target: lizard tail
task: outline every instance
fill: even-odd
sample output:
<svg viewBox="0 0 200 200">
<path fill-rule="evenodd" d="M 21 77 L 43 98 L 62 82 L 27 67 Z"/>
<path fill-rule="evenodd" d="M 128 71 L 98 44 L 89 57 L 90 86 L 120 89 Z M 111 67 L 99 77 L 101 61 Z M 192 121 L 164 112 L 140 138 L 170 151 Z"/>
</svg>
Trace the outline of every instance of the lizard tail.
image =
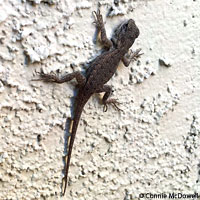
<svg viewBox="0 0 200 200">
<path fill-rule="evenodd" d="M 62 193 L 62 196 L 64 196 L 66 191 L 67 184 L 68 178 L 68 174 L 70 162 L 72 151 L 73 146 L 75 138 L 75 137 L 79 122 L 84 106 L 88 100 L 89 98 L 88 96 L 87 100 L 85 97 L 83 101 L 78 101 L 80 102 L 76 105 L 76 109 L 75 110 L 73 124 L 71 134 L 69 138 L 68 145 L 69 143 L 68 147 L 67 158 L 65 172 L 65 176 L 63 178 L 64 185 L 64 189 Z M 79 100 L 82 98 L 78 97 Z"/>
</svg>

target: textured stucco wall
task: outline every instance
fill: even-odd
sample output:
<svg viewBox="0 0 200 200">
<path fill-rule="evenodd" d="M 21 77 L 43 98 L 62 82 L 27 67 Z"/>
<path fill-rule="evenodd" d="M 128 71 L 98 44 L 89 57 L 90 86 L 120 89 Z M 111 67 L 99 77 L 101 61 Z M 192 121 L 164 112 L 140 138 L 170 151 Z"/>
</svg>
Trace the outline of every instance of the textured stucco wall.
<svg viewBox="0 0 200 200">
<path fill-rule="evenodd" d="M 101 10 L 104 17 L 108 34 L 111 35 L 113 28 L 125 19 L 134 18 L 141 32 L 132 49 L 142 48 L 144 54 L 137 63 L 132 63 L 127 69 L 121 64 L 116 74 L 109 83 L 115 90 L 113 95 L 121 102 L 120 108 L 124 110 L 119 113 L 111 107 L 105 114 L 99 101 L 99 95 L 93 96 L 85 107 L 78 129 L 73 152 L 69 174 L 70 184 L 63 199 L 74 200 L 128 200 L 137 199 L 140 193 L 150 192 L 154 194 L 174 192 L 191 193 L 200 192 L 199 174 L 200 166 L 200 30 L 200 0 L 161 0 L 141 1 L 123 0 L 119 1 L 101 0 Z M 0 7 L 0 178 L 0 199 L 4 200 L 39 199 L 60 199 L 63 164 L 66 119 L 71 116 L 71 109 L 74 104 L 74 81 L 70 84 L 57 84 L 29 81 L 37 76 L 36 72 L 42 68 L 46 73 L 58 71 L 62 73 L 83 69 L 100 51 L 100 46 L 95 44 L 95 28 L 93 24 L 92 11 L 97 9 L 97 1 L 74 0 L 0 0 Z"/>
</svg>

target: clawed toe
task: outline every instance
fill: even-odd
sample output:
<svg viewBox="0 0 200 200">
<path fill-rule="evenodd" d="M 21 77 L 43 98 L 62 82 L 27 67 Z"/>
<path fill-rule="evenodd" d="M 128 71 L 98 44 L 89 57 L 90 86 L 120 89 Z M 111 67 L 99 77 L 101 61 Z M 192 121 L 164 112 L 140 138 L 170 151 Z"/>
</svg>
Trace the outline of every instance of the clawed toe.
<svg viewBox="0 0 200 200">
<path fill-rule="evenodd" d="M 121 111 L 123 110 L 119 108 L 116 104 L 117 103 L 112 103 L 112 104 L 117 111 Z M 120 104 L 119 102 L 118 104 Z"/>
<path fill-rule="evenodd" d="M 93 11 L 92 13 L 97 21 L 98 21 L 99 17 L 101 16 L 100 9 L 98 9 L 96 13 L 96 11 Z"/>
</svg>

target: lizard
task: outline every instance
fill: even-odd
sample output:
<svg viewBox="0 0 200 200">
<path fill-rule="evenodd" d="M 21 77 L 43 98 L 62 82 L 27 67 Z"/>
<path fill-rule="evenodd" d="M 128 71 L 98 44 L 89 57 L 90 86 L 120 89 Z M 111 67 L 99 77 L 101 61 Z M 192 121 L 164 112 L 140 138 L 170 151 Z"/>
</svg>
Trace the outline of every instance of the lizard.
<svg viewBox="0 0 200 200">
<path fill-rule="evenodd" d="M 42 80 L 48 82 L 62 83 L 67 82 L 75 78 L 78 83 L 78 93 L 76 97 L 74 114 L 72 128 L 69 142 L 67 155 L 65 172 L 63 178 L 64 184 L 62 195 L 63 197 L 65 193 L 67 185 L 69 168 L 72 151 L 73 146 L 80 118 L 84 107 L 87 102 L 91 96 L 95 93 L 105 93 L 102 99 L 102 102 L 104 106 L 104 111 L 107 112 L 107 105 L 109 104 L 113 105 L 116 109 L 120 110 L 117 105 L 117 100 L 113 98 L 108 98 L 112 93 L 112 87 L 106 84 L 112 77 L 115 73 L 117 69 L 119 62 L 122 61 L 127 68 L 132 60 L 135 60 L 141 56 L 140 49 L 139 49 L 132 53 L 131 58 L 127 59 L 126 55 L 133 44 L 135 40 L 139 36 L 140 32 L 133 19 L 128 20 L 119 25 L 115 31 L 115 37 L 110 40 L 108 39 L 105 28 L 102 15 L 99 9 L 92 12 L 94 16 L 94 23 L 96 26 L 98 33 L 100 33 L 100 40 L 103 46 L 107 50 L 97 57 L 91 62 L 90 66 L 84 75 L 79 71 L 75 71 L 62 76 L 58 76 L 54 74 L 45 74 L 43 71 L 39 72 L 40 79 L 34 79 L 37 80 Z"/>
</svg>

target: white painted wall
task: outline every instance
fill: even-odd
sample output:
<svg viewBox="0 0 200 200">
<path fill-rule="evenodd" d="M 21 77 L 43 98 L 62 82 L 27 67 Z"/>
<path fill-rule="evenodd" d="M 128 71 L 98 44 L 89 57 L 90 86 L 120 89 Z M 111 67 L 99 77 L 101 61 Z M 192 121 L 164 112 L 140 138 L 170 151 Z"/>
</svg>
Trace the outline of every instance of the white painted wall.
<svg viewBox="0 0 200 200">
<path fill-rule="evenodd" d="M 141 48 L 144 54 L 137 63 L 132 63 L 127 69 L 121 64 L 117 73 L 109 83 L 115 90 L 113 95 L 121 102 L 120 108 L 124 111 L 119 113 L 111 107 L 105 114 L 97 95 L 91 98 L 84 110 L 77 133 L 69 172 L 70 184 L 63 199 L 72 200 L 128 200 L 137 199 L 141 193 L 163 194 L 167 195 L 171 192 L 189 194 L 200 191 L 199 177 L 200 163 L 199 155 L 200 151 L 200 41 L 200 4 L 198 0 L 169 0 L 135 1 L 121 0 L 117 6 L 112 0 L 101 0 L 101 9 L 109 37 L 114 27 L 125 19 L 133 18 L 138 26 L 141 34 L 131 49 Z M 80 70 L 100 52 L 100 46 L 95 44 L 95 28 L 93 22 L 92 11 L 97 10 L 97 1 L 63 0 L 9 0 L 0 2 L 0 131 L 0 199 L 18 200 L 25 199 L 60 199 L 63 163 L 65 134 L 64 129 L 67 118 L 71 116 L 71 109 L 73 105 L 74 88 L 75 82 L 60 85 L 56 84 L 30 81 L 38 76 L 35 71 L 42 69 L 47 73 L 52 72 L 69 73 L 75 70 Z M 111 7 L 113 11 L 106 17 Z M 37 140 L 40 134 L 40 142 Z"/>
</svg>

